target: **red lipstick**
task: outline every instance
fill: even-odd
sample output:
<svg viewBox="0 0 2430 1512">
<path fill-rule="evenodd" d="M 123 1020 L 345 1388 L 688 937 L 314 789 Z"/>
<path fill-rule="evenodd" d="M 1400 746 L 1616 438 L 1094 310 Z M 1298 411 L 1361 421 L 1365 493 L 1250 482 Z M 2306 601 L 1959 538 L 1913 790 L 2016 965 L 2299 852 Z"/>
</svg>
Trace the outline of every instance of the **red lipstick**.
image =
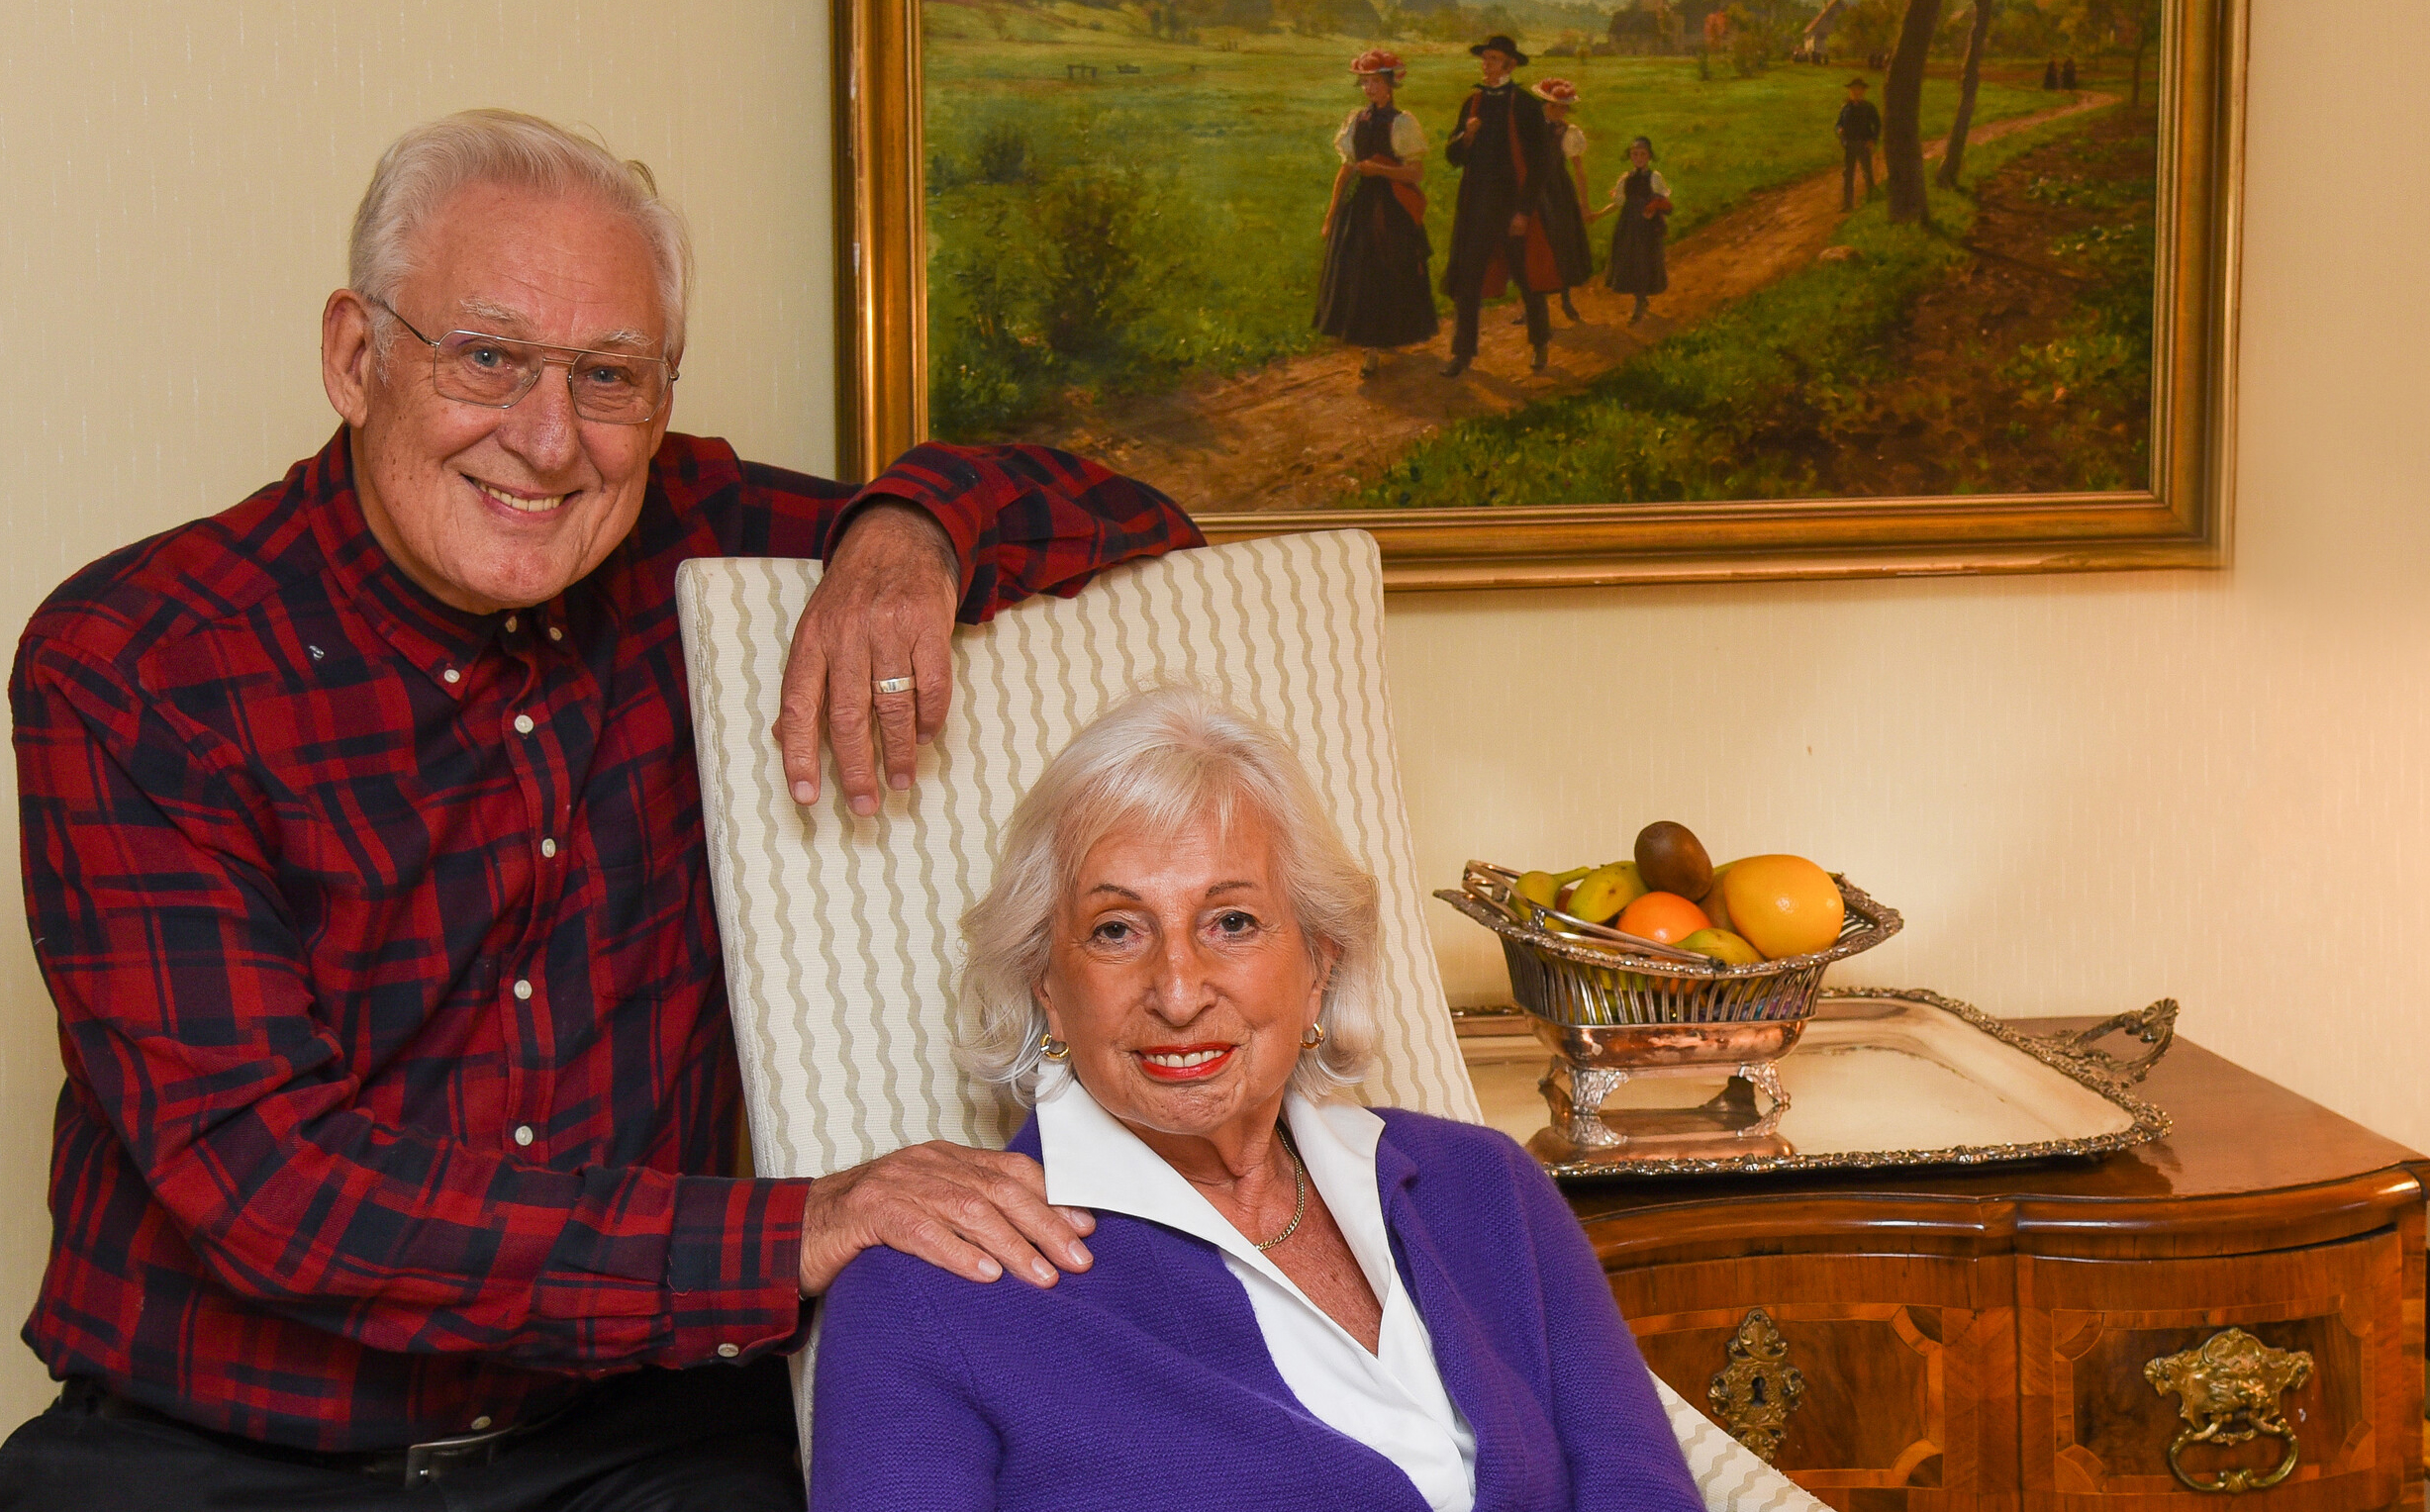
<svg viewBox="0 0 2430 1512">
<path fill-rule="evenodd" d="M 1227 1066 L 1236 1047 L 1226 1043 L 1215 1042 L 1189 1045 L 1148 1047 L 1133 1053 L 1142 1072 L 1153 1080 L 1169 1083 L 1184 1083 L 1207 1079 Z M 1184 1057 L 1208 1053 L 1209 1058 L 1191 1065 L 1178 1067 L 1156 1064 L 1149 1056 Z"/>
</svg>

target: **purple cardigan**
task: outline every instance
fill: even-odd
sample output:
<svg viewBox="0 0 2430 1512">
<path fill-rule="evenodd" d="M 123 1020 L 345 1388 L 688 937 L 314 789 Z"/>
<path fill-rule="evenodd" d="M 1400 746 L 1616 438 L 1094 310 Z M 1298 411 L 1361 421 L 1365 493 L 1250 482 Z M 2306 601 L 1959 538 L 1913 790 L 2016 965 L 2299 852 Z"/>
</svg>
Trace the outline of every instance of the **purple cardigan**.
<svg viewBox="0 0 2430 1512">
<path fill-rule="evenodd" d="M 1390 1461 L 1311 1416 L 1276 1372 L 1245 1292 L 1213 1245 L 1141 1220 L 1108 1213 L 1090 1241 L 1096 1265 L 1044 1291 L 1013 1278 L 978 1285 L 889 1249 L 864 1251 L 826 1293 L 816 1376 L 811 1486 L 814 1508 L 864 1512 L 1038 1509 L 1042 1512 L 1427 1512 L 1413 1485 Z M 1548 1177 L 1513 1141 L 1494 1130 L 1384 1108 L 1378 1181 L 1402 1277 L 1428 1329 L 1447 1390 L 1477 1435 L 1477 1512 L 1551 1512 L 1555 1509 L 1701 1512 L 1702 1502 L 1592 1248 Z M 1037 1157 L 1034 1119 L 1010 1148 Z"/>
</svg>

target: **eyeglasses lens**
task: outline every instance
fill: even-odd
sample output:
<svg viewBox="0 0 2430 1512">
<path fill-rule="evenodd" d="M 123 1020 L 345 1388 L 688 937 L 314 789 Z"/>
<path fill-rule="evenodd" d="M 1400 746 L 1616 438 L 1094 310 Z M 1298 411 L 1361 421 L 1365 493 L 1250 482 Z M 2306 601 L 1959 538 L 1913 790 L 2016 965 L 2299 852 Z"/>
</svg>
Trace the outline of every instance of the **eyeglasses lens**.
<svg viewBox="0 0 2430 1512">
<path fill-rule="evenodd" d="M 443 397 L 498 408 L 511 407 L 533 388 L 549 365 L 566 366 L 575 412 L 587 420 L 635 425 L 652 418 L 663 399 L 667 380 L 664 365 L 655 359 L 547 347 L 460 330 L 451 332 L 435 346 L 437 388 Z"/>
</svg>

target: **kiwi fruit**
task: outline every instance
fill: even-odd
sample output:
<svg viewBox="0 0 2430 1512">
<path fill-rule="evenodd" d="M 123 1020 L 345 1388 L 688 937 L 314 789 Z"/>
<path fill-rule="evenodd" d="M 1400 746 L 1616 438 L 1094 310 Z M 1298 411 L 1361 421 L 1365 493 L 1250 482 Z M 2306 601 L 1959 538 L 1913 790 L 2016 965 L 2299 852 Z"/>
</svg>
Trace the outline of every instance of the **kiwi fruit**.
<svg viewBox="0 0 2430 1512">
<path fill-rule="evenodd" d="M 1633 853 L 1641 878 L 1650 890 L 1672 893 L 1693 900 L 1703 898 L 1713 885 L 1712 865 L 1704 846 L 1686 825 L 1666 820 L 1647 825 L 1637 836 Z"/>
</svg>

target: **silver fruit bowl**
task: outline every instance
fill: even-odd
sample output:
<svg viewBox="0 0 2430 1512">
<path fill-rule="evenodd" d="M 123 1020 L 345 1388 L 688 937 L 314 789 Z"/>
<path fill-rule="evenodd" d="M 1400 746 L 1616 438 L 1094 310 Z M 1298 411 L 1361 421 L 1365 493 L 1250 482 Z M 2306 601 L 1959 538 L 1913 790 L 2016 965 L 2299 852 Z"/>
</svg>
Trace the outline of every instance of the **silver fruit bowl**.
<svg viewBox="0 0 2430 1512">
<path fill-rule="evenodd" d="M 1543 1087 L 1556 1123 L 1551 1132 L 1578 1150 L 1608 1148 L 1628 1141 L 1601 1112 L 1606 1099 L 1633 1077 L 1729 1072 L 1769 1099 L 1770 1111 L 1738 1131 L 1748 1138 L 1769 1136 L 1789 1104 L 1774 1064 L 1794 1049 L 1811 1017 L 1827 967 L 1887 940 L 1903 926 L 1902 916 L 1834 874 L 1846 912 L 1838 939 L 1821 951 L 1737 967 L 1568 915 L 1515 893 L 1516 871 L 1471 860 L 1460 888 L 1435 895 L 1500 936 L 1515 999 L 1554 1060 Z"/>
</svg>

